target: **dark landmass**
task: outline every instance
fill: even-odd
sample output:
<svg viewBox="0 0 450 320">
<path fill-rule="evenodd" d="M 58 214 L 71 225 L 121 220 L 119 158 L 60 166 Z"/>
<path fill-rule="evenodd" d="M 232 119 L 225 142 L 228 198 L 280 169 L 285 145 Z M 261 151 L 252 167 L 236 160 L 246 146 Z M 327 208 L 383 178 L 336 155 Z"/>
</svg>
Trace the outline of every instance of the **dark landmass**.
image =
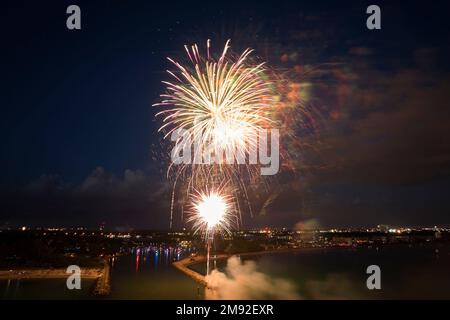
<svg viewBox="0 0 450 320">
<path fill-rule="evenodd" d="M 10 230 L 0 230 L 0 269 L 47 268 L 62 268 L 72 264 L 82 267 L 102 267 L 105 257 L 132 253 L 133 248 L 146 247 L 177 247 L 201 254 L 205 253 L 205 246 L 202 238 L 187 231 L 141 231 L 125 232 L 93 231 L 81 228 L 70 229 Z M 266 229 L 260 230 L 237 231 L 227 236 L 217 236 L 213 244 L 213 250 L 218 254 L 231 254 L 275 250 L 318 247 L 380 246 L 399 244 L 419 245 L 425 243 L 450 241 L 450 230 L 441 228 L 415 228 L 348 230 L 307 230 L 297 231 L 281 229 Z"/>
</svg>

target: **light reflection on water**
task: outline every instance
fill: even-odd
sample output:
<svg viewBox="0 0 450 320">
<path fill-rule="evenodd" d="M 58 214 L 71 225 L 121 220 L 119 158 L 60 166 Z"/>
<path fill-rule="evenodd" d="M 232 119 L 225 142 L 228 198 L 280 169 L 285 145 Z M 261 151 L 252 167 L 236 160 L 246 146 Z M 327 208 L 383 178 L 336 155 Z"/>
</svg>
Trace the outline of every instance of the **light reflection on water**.
<svg viewBox="0 0 450 320">
<path fill-rule="evenodd" d="M 204 295 L 204 291 L 203 287 L 172 266 L 172 262 L 177 261 L 190 254 L 192 249 L 173 246 L 148 246 L 146 247 L 138 247 L 132 248 L 124 255 L 114 257 L 114 265 L 112 268 L 112 290 L 111 295 L 107 298 L 114 299 L 203 299 Z"/>
<path fill-rule="evenodd" d="M 156 272 L 159 265 L 162 264 L 168 267 L 172 262 L 177 261 L 191 253 L 192 249 L 188 248 L 165 246 L 148 246 L 144 247 L 133 247 L 126 253 L 134 256 L 135 272 L 138 273 L 141 266 L 145 266 L 152 262 L 154 268 Z M 116 262 L 119 256 L 115 256 L 111 258 L 111 266 L 114 267 L 114 262 Z"/>
</svg>

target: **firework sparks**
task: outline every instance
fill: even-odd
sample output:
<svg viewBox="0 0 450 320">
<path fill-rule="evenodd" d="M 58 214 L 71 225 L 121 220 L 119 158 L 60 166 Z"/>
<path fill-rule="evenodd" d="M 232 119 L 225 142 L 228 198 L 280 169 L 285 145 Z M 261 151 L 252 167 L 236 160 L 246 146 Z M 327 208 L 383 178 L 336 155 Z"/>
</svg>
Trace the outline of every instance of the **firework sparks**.
<svg viewBox="0 0 450 320">
<path fill-rule="evenodd" d="M 215 232 L 222 233 L 230 233 L 230 229 L 234 215 L 233 214 L 233 205 L 230 196 L 223 195 L 221 191 L 211 191 L 203 193 L 199 193 L 193 196 L 193 200 L 192 211 L 188 218 L 188 222 L 193 222 L 193 229 L 195 233 L 202 233 L 205 239 L 209 242 L 214 235 Z"/>
<path fill-rule="evenodd" d="M 254 133 L 261 129 L 266 128 L 271 121 L 268 115 L 272 102 L 270 83 L 265 77 L 264 63 L 253 64 L 248 60 L 252 50 L 248 49 L 235 59 L 228 57 L 227 53 L 230 47 L 228 40 L 220 57 L 216 61 L 209 52 L 210 44 L 208 39 L 207 46 L 207 58 L 201 56 L 197 45 L 193 45 L 190 49 L 185 45 L 186 52 L 193 66 L 184 66 L 172 59 L 168 58 L 177 68 L 175 72 L 167 71 L 175 81 L 171 82 L 164 81 L 168 93 L 161 95 L 163 101 L 154 105 L 166 108 L 156 114 L 163 117 L 163 123 L 159 130 L 165 132 L 165 139 L 177 129 L 183 129 L 188 133 L 189 139 L 178 138 L 174 145 L 181 150 L 184 146 L 185 141 L 194 141 L 202 146 L 194 151 L 194 159 L 203 159 L 205 153 L 211 150 L 219 150 L 224 154 L 244 155 L 250 147 L 256 147 L 256 139 Z"/>
<path fill-rule="evenodd" d="M 225 215 L 227 209 L 227 205 L 222 197 L 216 194 L 211 194 L 208 196 L 204 196 L 201 202 L 196 205 L 196 210 L 197 208 L 200 217 L 205 221 L 206 227 L 209 230 L 213 228 L 222 222 Z"/>
</svg>

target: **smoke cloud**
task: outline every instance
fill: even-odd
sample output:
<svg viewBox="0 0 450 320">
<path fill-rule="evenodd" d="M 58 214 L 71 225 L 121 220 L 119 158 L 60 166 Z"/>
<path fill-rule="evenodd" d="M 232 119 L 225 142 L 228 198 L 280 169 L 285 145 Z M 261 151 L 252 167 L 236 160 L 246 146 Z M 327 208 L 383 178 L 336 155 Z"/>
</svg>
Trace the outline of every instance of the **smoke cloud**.
<svg viewBox="0 0 450 320">
<path fill-rule="evenodd" d="M 221 272 L 217 270 L 213 270 L 210 275 L 206 276 L 206 280 L 208 284 L 208 288 L 205 295 L 207 299 L 239 299 L 243 300 L 262 299 L 300 299 L 295 286 L 287 280 L 279 278 L 272 277 L 257 270 L 256 262 L 248 261 L 242 262 L 238 257 L 234 256 L 228 259 L 225 273 Z"/>
</svg>

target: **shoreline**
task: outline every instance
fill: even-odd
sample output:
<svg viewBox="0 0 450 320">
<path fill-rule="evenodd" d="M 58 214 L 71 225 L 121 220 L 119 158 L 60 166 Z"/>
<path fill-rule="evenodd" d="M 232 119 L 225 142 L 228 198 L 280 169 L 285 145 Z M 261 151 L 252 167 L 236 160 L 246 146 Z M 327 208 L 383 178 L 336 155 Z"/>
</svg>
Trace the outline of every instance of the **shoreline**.
<svg viewBox="0 0 450 320">
<path fill-rule="evenodd" d="M 29 269 L 18 269 L 4 270 L 0 270 L 0 280 L 38 279 L 49 279 L 66 278 L 71 275 L 66 272 L 66 268 L 57 268 L 35 269 L 31 268 Z M 81 270 L 81 277 L 88 279 L 95 279 L 100 277 L 103 272 L 103 268 L 85 268 Z"/>
</svg>

